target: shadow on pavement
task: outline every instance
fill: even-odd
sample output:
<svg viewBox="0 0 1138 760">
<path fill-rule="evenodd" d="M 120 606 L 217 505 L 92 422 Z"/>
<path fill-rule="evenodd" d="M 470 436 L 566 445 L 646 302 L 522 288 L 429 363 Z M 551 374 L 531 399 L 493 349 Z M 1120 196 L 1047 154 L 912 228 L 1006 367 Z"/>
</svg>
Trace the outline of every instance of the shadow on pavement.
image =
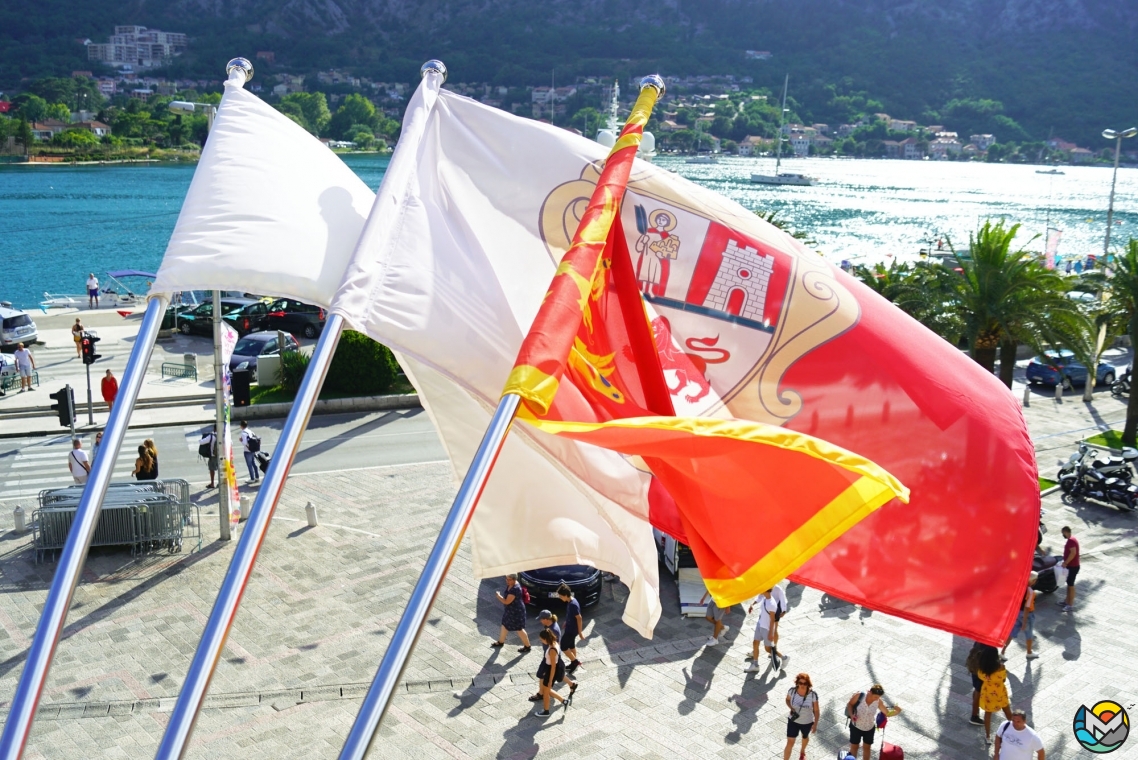
<svg viewBox="0 0 1138 760">
<path fill-rule="evenodd" d="M 328 452 L 357 436 L 365 435 L 387 425 L 419 414 L 422 410 L 410 410 L 410 412 L 398 411 L 389 412 L 373 420 L 366 422 L 332 438 L 327 439 L 307 447 L 303 447 L 297 454 L 294 460 L 294 465 Z M 322 420 L 318 417 L 313 417 L 308 426 L 307 430 L 316 430 L 342 423 L 332 419 Z"/>
</svg>

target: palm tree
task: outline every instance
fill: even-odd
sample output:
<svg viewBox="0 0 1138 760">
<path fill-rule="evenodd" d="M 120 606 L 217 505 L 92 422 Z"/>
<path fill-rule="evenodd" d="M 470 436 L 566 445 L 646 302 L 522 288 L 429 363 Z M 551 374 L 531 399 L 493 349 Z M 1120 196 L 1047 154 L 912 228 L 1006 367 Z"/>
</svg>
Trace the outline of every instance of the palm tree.
<svg viewBox="0 0 1138 760">
<path fill-rule="evenodd" d="M 1128 333 L 1132 345 L 1138 347 L 1138 240 L 1131 238 L 1123 252 L 1115 257 L 1113 276 L 1110 281 L 1110 297 L 1108 302 L 1114 313 L 1126 319 Z M 1131 391 L 1122 439 L 1125 445 L 1135 446 L 1138 435 L 1138 392 Z"/>
<path fill-rule="evenodd" d="M 1001 355 L 1000 379 L 1011 388 L 1016 350 L 1023 343 L 1041 351 L 1050 345 L 1061 344 L 1086 331 L 1086 319 L 1075 302 L 1066 296 L 1067 287 L 1062 277 L 1029 257 L 1023 249 L 1013 251 L 1011 244 L 1021 225 L 1006 228 L 1002 220 L 993 225 L 989 219 L 975 234 L 970 235 L 969 256 L 958 256 L 961 273 L 950 296 L 964 323 L 963 331 L 971 348 L 972 358 L 989 372 L 994 370 L 997 348 Z"/>
</svg>

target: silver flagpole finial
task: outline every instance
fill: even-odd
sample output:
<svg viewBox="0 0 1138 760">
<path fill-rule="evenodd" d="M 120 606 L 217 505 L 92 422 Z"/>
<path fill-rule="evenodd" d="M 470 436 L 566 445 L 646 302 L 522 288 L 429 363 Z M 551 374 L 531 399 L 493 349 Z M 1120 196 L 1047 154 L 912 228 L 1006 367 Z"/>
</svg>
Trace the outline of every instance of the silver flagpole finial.
<svg viewBox="0 0 1138 760">
<path fill-rule="evenodd" d="M 240 56 L 229 61 L 226 66 L 226 71 L 227 77 L 232 77 L 235 71 L 243 73 L 244 77 L 243 85 L 252 79 L 254 73 L 253 64 L 247 59 Z"/>
<path fill-rule="evenodd" d="M 665 84 L 663 78 L 657 74 L 653 74 L 645 77 L 640 80 L 640 89 L 642 90 L 646 87 L 655 87 L 659 95 L 663 95 L 665 91 Z"/>
<path fill-rule="evenodd" d="M 427 74 L 433 72 L 440 74 L 445 82 L 447 75 L 447 69 L 445 65 L 442 61 L 435 59 L 431 59 L 422 65 L 420 72 L 421 78 L 426 77 Z"/>
</svg>

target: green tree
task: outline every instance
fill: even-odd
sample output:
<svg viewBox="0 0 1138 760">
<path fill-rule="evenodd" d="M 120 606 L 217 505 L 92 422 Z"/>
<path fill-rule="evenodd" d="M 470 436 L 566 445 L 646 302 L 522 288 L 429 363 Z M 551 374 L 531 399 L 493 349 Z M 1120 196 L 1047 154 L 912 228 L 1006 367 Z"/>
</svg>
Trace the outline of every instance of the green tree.
<svg viewBox="0 0 1138 760">
<path fill-rule="evenodd" d="M 997 350 L 1001 353 L 1000 379 L 1010 388 L 1014 369 L 1015 354 L 1020 343 L 1041 351 L 1052 345 L 1068 343 L 1086 329 L 1086 319 L 1075 302 L 1066 296 L 1068 288 L 1062 277 L 1032 258 L 1022 249 L 1012 250 L 1012 243 L 1021 225 L 1006 227 L 1002 220 L 995 224 L 988 220 L 977 232 L 971 235 L 968 254 L 957 256 L 962 273 L 948 296 L 961 318 L 973 359 L 989 372 L 994 369 Z"/>
<path fill-rule="evenodd" d="M 326 98 L 323 92 L 301 93 L 290 93 L 281 99 L 280 110 L 287 114 L 298 114 L 302 116 L 306 129 L 318 136 L 322 135 L 328 128 L 332 115 L 328 107 Z"/>
<path fill-rule="evenodd" d="M 18 95 L 12 100 L 15 112 L 25 119 L 30 122 L 38 122 L 45 118 L 48 108 L 48 102 L 41 97 L 32 93 L 25 92 Z"/>
<path fill-rule="evenodd" d="M 69 124 L 71 113 L 67 105 L 60 103 L 54 103 L 48 106 L 45 117 L 49 119 L 55 119 Z"/>
<path fill-rule="evenodd" d="M 383 120 L 382 115 L 378 113 L 373 103 L 362 95 L 353 93 L 345 97 L 343 102 L 331 119 L 328 129 L 329 133 L 333 138 L 341 140 L 346 139 L 349 131 L 354 125 L 364 125 L 376 131 L 382 124 Z"/>
<path fill-rule="evenodd" d="M 53 143 L 63 146 L 82 148 L 92 147 L 99 144 L 98 138 L 90 131 L 83 129 L 70 129 L 57 134 L 53 139 Z"/>
<path fill-rule="evenodd" d="M 1123 251 L 1115 255 L 1113 267 L 1113 275 L 1109 281 L 1109 297 L 1105 299 L 1105 306 L 1113 314 L 1115 319 L 1123 324 L 1133 346 L 1138 346 L 1138 240 L 1131 238 Z M 1126 446 L 1136 446 L 1138 438 L 1138 390 L 1132 390 L 1129 397 L 1122 439 Z"/>
</svg>

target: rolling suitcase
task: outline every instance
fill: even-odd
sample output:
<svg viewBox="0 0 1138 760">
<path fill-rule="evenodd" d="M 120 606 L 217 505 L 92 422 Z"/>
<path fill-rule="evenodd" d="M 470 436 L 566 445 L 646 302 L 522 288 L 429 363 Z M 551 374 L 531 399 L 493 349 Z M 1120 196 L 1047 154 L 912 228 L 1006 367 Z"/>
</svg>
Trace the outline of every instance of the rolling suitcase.
<svg viewBox="0 0 1138 760">
<path fill-rule="evenodd" d="M 882 743 L 879 755 L 879 760 L 904 760 L 904 750 L 898 746 L 884 742 L 884 736 L 886 719 L 883 714 L 878 713 L 877 717 L 877 721 L 882 733 Z"/>
</svg>

